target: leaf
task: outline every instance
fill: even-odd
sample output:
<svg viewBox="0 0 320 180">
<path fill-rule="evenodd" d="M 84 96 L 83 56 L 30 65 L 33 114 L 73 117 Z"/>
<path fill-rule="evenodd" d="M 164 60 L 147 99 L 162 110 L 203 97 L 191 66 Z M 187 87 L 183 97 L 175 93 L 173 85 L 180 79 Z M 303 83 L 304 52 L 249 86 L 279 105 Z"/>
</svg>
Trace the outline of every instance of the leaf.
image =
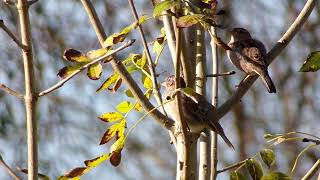
<svg viewBox="0 0 320 180">
<path fill-rule="evenodd" d="M 156 4 L 153 11 L 153 17 L 155 17 L 161 15 L 163 11 L 166 11 L 178 5 L 179 3 L 178 1 L 170 0 L 165 0 L 161 2 Z"/>
<path fill-rule="evenodd" d="M 88 69 L 87 75 L 90 79 L 95 80 L 101 79 L 100 78 L 102 73 L 102 65 L 99 63 L 95 63 L 97 64 L 90 65 Z"/>
<path fill-rule="evenodd" d="M 102 116 L 97 117 L 103 121 L 108 122 L 113 122 L 124 119 L 124 118 L 123 114 L 122 114 L 118 112 L 109 112 L 104 114 L 100 115 Z"/>
<path fill-rule="evenodd" d="M 117 81 L 119 76 L 117 73 L 114 73 L 114 74 L 107 78 L 103 84 L 96 90 L 97 93 L 102 91 L 102 90 L 106 89 L 111 85 Z"/>
<path fill-rule="evenodd" d="M 269 174 L 262 177 L 261 180 L 291 180 L 291 178 L 285 174 L 280 172 L 273 172 L 269 173 Z"/>
<path fill-rule="evenodd" d="M 93 50 L 89 51 L 87 54 L 88 57 L 93 60 L 96 59 L 97 59 L 103 56 L 108 53 L 109 50 L 108 50 L 104 48 L 99 48 L 101 49 Z"/>
<path fill-rule="evenodd" d="M 147 89 L 152 89 L 153 87 L 153 85 L 152 81 L 148 76 L 144 75 L 142 76 L 143 86 Z"/>
<path fill-rule="evenodd" d="M 116 92 L 121 85 L 122 83 L 122 78 L 118 78 L 115 83 L 113 87 L 111 88 L 109 88 L 107 89 L 114 93 Z"/>
<path fill-rule="evenodd" d="M 253 180 L 260 180 L 263 175 L 263 173 L 261 165 L 259 162 L 253 159 L 250 159 L 246 161 L 246 168 L 249 173 L 251 176 Z"/>
<path fill-rule="evenodd" d="M 126 92 L 124 93 L 128 96 L 126 97 L 130 97 L 133 98 L 134 96 L 130 90 L 128 89 L 124 91 Z"/>
<path fill-rule="evenodd" d="M 113 152 L 110 158 L 110 163 L 115 167 L 116 167 L 120 164 L 121 160 L 121 151 L 119 152 L 115 152 L 117 151 Z"/>
<path fill-rule="evenodd" d="M 72 169 L 72 170 L 62 176 L 69 178 L 73 178 L 81 176 L 90 169 L 87 168 L 89 167 L 79 167 Z"/>
<path fill-rule="evenodd" d="M 109 159 L 111 154 L 112 153 L 107 153 L 103 155 L 93 159 L 84 161 L 85 165 L 91 167 L 95 167 L 102 163 L 103 162 Z"/>
<path fill-rule="evenodd" d="M 316 51 L 309 54 L 309 55 L 306 60 L 303 64 L 299 71 L 300 72 L 314 72 L 320 69 L 320 51 Z"/>
<path fill-rule="evenodd" d="M 123 121 L 125 122 L 125 120 L 124 120 L 117 123 L 114 124 L 110 127 L 109 127 L 102 137 L 99 145 L 105 144 L 106 143 L 110 141 L 114 136 L 118 134 L 118 132 L 123 131 L 124 133 L 125 125 L 123 125 Z"/>
<path fill-rule="evenodd" d="M 81 65 L 76 65 L 74 66 L 67 66 L 59 70 L 60 71 L 56 74 L 60 77 L 63 78 L 63 79 L 67 77 L 73 73 L 78 70 L 83 66 Z"/>
<path fill-rule="evenodd" d="M 199 14 L 191 14 L 193 15 L 189 15 L 183 16 L 179 18 L 178 18 L 177 22 L 177 26 L 182 28 L 189 27 L 200 22 L 204 16 L 205 15 Z"/>
<path fill-rule="evenodd" d="M 116 108 L 119 112 L 123 113 L 127 113 L 128 112 L 133 108 L 133 104 L 131 102 L 127 101 L 124 101 L 122 102 L 116 106 Z"/>
<path fill-rule="evenodd" d="M 238 172 L 234 171 L 236 172 L 231 172 L 229 178 L 231 180 L 246 180 L 246 179 L 243 174 L 242 174 L 239 172 Z"/>
<path fill-rule="evenodd" d="M 273 151 L 274 150 L 268 149 L 262 149 L 264 150 L 260 151 L 260 155 L 264 163 L 270 168 L 275 162 L 275 155 Z"/>
<path fill-rule="evenodd" d="M 146 21 L 147 20 L 147 16 L 141 16 L 138 22 L 135 22 L 128 26 L 122 29 L 121 32 L 117 33 L 115 33 L 107 38 L 103 43 L 105 48 L 109 48 L 111 46 L 120 42 L 123 42 L 132 29 L 134 29 L 139 25 L 140 25 Z"/>
<path fill-rule="evenodd" d="M 72 62 L 87 63 L 92 61 L 91 59 L 79 51 L 74 49 L 68 49 L 64 51 L 64 55 L 63 57 L 67 60 Z"/>
<path fill-rule="evenodd" d="M 138 103 L 136 103 L 134 107 L 137 112 L 141 112 L 142 108 L 142 106 Z"/>
</svg>

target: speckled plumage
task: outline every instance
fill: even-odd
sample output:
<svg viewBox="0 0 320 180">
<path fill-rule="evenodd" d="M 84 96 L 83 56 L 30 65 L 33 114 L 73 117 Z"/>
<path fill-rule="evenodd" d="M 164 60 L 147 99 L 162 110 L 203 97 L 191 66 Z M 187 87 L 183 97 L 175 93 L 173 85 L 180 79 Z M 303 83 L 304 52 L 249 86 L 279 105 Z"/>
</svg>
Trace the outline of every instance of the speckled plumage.
<svg viewBox="0 0 320 180">
<path fill-rule="evenodd" d="M 262 42 L 252 38 L 249 32 L 242 28 L 234 28 L 231 32 L 231 39 L 228 45 L 229 45 L 232 51 L 228 50 L 227 53 L 229 58 L 234 65 L 239 69 L 245 72 L 250 75 L 254 75 L 258 74 L 260 76 L 268 90 L 269 93 L 276 93 L 276 89 L 268 73 L 266 59 L 266 53 L 267 55 L 266 49 Z"/>
<path fill-rule="evenodd" d="M 194 91 L 193 96 L 196 100 L 196 101 L 182 93 L 181 94 L 181 98 L 183 107 L 182 108 L 183 114 L 191 133 L 199 133 L 207 128 L 216 132 L 221 136 L 228 146 L 234 148 L 231 142 L 226 136 L 222 127 L 216 119 L 209 119 L 208 117 L 216 117 L 216 108 L 210 103 L 201 95 L 195 92 Z M 166 92 L 164 94 L 164 99 L 168 100 L 172 98 L 172 95 L 175 88 L 175 77 L 170 75 L 162 85 L 166 88 Z M 172 101 L 164 105 L 166 111 L 171 118 L 176 119 L 178 115 L 177 112 L 176 101 Z"/>
</svg>

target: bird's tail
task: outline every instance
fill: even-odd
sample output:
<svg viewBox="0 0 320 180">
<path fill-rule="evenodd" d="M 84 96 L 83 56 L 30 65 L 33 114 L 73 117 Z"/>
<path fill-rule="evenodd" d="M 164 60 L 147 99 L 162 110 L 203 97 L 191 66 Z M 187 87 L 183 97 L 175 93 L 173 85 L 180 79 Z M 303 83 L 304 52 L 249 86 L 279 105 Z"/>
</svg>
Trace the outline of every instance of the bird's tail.
<svg viewBox="0 0 320 180">
<path fill-rule="evenodd" d="M 230 140 L 229 140 L 225 134 L 223 129 L 221 125 L 218 123 L 216 123 L 214 127 L 215 128 L 217 133 L 220 135 L 227 145 L 235 150 L 235 149 L 233 145 Z"/>
<path fill-rule="evenodd" d="M 267 88 L 269 93 L 276 93 L 276 89 L 274 84 L 267 71 L 266 71 L 261 75 L 260 76 L 263 81 L 263 82 Z"/>
</svg>

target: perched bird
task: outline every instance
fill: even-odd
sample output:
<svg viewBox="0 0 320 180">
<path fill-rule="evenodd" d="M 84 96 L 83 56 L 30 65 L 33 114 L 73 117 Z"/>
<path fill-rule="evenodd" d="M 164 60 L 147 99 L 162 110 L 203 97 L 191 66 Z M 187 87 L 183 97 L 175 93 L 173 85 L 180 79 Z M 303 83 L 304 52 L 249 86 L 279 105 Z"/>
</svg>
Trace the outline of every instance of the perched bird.
<svg viewBox="0 0 320 180">
<path fill-rule="evenodd" d="M 219 124 L 218 119 L 209 119 L 209 117 L 212 118 L 216 117 L 216 108 L 210 103 L 201 95 L 195 92 L 192 93 L 192 98 L 182 93 L 181 93 L 182 113 L 183 117 L 185 120 L 191 133 L 199 133 L 206 128 L 207 128 L 219 134 L 226 143 L 226 144 L 234 149 L 233 145 L 228 138 L 227 138 L 221 125 Z M 174 97 L 173 96 L 175 88 L 175 76 L 174 75 L 167 77 L 165 81 L 160 84 L 165 87 L 166 90 L 164 94 L 164 99 L 169 100 Z M 178 115 L 178 108 L 175 101 L 172 101 L 165 104 L 164 107 L 169 116 L 175 120 L 177 119 Z M 183 79 L 181 77 L 181 86 L 182 88 L 186 87 Z"/>
<path fill-rule="evenodd" d="M 257 40 L 252 38 L 250 34 L 246 29 L 240 28 L 235 28 L 230 31 L 231 35 L 231 39 L 228 44 L 232 51 L 230 50 L 227 51 L 227 54 L 232 63 L 239 69 L 245 72 L 249 75 L 254 75 L 258 74 L 267 88 L 269 93 L 276 93 L 276 89 L 268 73 L 266 59 L 266 49 L 263 43 Z"/>
</svg>

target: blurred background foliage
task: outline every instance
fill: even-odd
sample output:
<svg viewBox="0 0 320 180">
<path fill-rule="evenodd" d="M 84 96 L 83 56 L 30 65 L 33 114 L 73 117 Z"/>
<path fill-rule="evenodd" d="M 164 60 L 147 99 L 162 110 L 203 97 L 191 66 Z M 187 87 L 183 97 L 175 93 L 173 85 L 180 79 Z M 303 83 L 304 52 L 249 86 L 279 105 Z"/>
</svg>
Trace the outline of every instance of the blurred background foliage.
<svg viewBox="0 0 320 180">
<path fill-rule="evenodd" d="M 236 107 L 221 120 L 226 132 L 236 147 L 236 151 L 229 150 L 222 142 L 219 151 L 220 168 L 251 156 L 265 146 L 264 133 L 281 133 L 293 131 L 301 131 L 319 136 L 320 100 L 318 94 L 319 90 L 319 78 L 316 73 L 302 73 L 298 72 L 300 66 L 311 51 L 320 50 L 320 13 L 318 4 L 308 21 L 282 54 L 270 67 L 271 76 L 277 86 L 277 95 L 269 94 L 261 82 L 257 81 Z M 93 158 L 109 151 L 105 146 L 98 146 L 100 139 L 107 127 L 96 117 L 105 112 L 113 111 L 116 104 L 128 98 L 123 95 L 125 84 L 116 93 L 104 92 L 96 94 L 95 91 L 112 71 L 110 65 L 104 65 L 104 77 L 97 81 L 90 80 L 82 73 L 71 80 L 58 90 L 40 99 L 38 106 L 40 172 L 52 177 L 56 177 L 75 167 L 81 166 L 84 160 Z M 65 48 L 74 48 L 85 52 L 99 47 L 98 41 L 79 0 L 47 0 L 36 3 L 31 9 L 31 19 L 37 82 L 40 91 L 56 83 L 59 79 L 56 75 L 59 69 L 68 63 L 61 58 Z M 116 169 L 108 162 L 82 177 L 86 179 L 174 179 L 175 169 L 175 153 L 169 142 L 169 135 L 149 117 L 133 131 L 123 152 L 121 164 Z M 228 11 L 222 20 L 227 27 L 245 27 L 258 39 L 264 42 L 268 49 L 280 38 L 299 13 L 305 2 L 300 0 L 282 1 L 275 0 L 263 1 L 252 1 L 248 0 L 238 1 L 225 0 L 219 2 L 219 8 Z M 23 103 L 0 90 L 0 153 L 11 167 L 26 167 L 26 127 Z M 0 30 L 0 82 L 21 92 L 24 91 L 22 60 L 19 49 L 6 33 Z M 93 0 L 94 4 L 108 35 L 117 32 L 123 27 L 132 23 L 133 19 L 128 8 L 127 1 L 104 0 Z M 276 146 L 277 158 L 277 168 L 283 172 L 289 172 L 295 158 L 306 144 L 294 142 Z M 230 96 L 236 85 L 245 75 L 238 71 L 236 75 L 220 79 L 220 97 L 219 102 L 223 102 Z M 15 34 L 19 32 L 16 9 L 0 2 L 0 17 Z M 301 177 L 320 156 L 320 152 L 313 149 L 303 156 L 297 168 L 296 177 Z M 167 68 L 171 62 L 167 46 L 157 69 L 161 81 L 174 70 Z M 159 33 L 161 23 L 157 20 L 150 20 L 144 26 L 150 43 Z M 151 1 L 140 0 L 135 2 L 140 14 L 152 15 L 152 6 Z M 227 60 L 226 53 L 221 50 L 221 71 L 236 70 Z M 124 52 L 142 53 L 143 47 L 139 42 Z M 128 121 L 129 128 L 142 114 L 132 113 Z M 226 43 L 230 40 L 224 29 L 218 31 Z M 6 173 L 0 168 L 0 179 L 9 179 Z M 218 179 L 227 179 L 227 173 L 220 174 Z M 133 33 L 131 37 L 139 39 L 138 33 Z M 119 57 L 124 58 L 124 54 L 120 52 Z M 211 56 L 208 47 L 207 56 Z M 208 66 L 208 73 L 212 69 Z M 141 77 L 135 77 L 139 81 Z"/>
</svg>

